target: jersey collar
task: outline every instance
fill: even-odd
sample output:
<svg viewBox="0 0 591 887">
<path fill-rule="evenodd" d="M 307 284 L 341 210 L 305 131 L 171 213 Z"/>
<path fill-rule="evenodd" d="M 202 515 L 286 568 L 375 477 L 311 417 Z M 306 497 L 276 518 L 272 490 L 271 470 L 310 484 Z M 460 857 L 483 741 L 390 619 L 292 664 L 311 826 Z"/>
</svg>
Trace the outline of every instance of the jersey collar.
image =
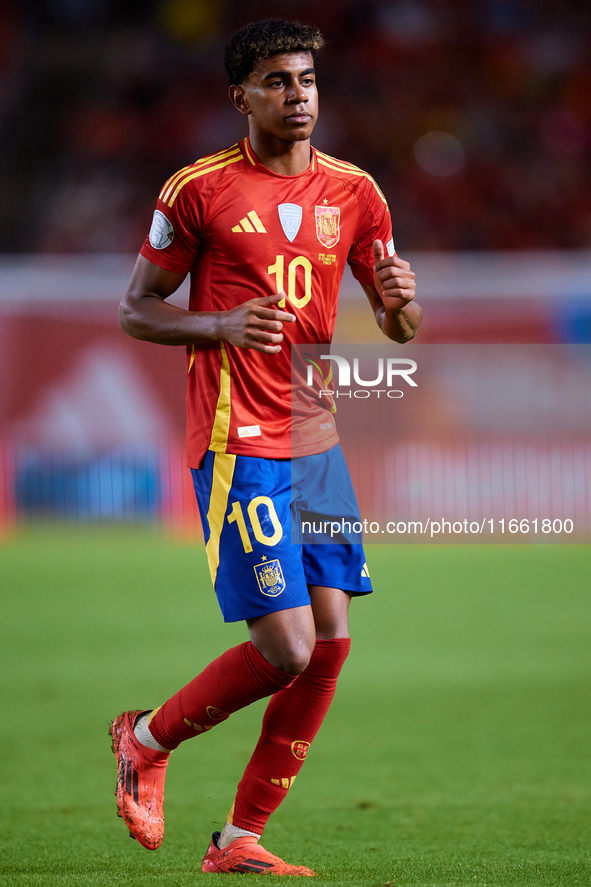
<svg viewBox="0 0 591 887">
<path fill-rule="evenodd" d="M 249 137 L 245 137 L 239 144 L 244 157 L 248 166 L 258 167 L 269 174 L 284 179 L 294 179 L 311 172 L 315 172 L 317 167 L 317 162 L 316 149 L 311 145 L 311 159 L 309 167 L 301 173 L 295 176 L 287 176 L 277 173 L 265 166 L 260 162 L 251 145 Z"/>
</svg>

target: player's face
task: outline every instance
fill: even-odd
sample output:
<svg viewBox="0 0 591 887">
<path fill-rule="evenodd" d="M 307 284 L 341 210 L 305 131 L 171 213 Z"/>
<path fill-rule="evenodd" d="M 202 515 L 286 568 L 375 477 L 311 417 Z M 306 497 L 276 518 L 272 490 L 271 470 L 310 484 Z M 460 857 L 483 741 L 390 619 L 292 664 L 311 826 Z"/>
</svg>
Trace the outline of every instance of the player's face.
<svg viewBox="0 0 591 887">
<path fill-rule="evenodd" d="M 313 59 L 309 52 L 283 53 L 259 61 L 246 82 L 241 85 L 243 106 L 238 109 L 250 116 L 251 125 L 263 134 L 291 142 L 309 139 L 318 116 L 318 99 Z"/>
</svg>

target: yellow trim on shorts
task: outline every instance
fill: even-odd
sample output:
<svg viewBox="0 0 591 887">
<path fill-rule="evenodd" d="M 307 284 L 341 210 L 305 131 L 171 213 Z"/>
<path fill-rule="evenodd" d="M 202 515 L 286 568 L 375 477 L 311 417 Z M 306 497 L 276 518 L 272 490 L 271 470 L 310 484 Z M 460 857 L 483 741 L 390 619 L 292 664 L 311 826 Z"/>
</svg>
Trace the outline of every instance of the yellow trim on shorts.
<svg viewBox="0 0 591 887">
<path fill-rule="evenodd" d="M 208 541 L 205 548 L 212 582 L 215 588 L 215 584 L 220 558 L 219 553 L 220 539 L 227 510 L 229 494 L 232 484 L 235 467 L 236 455 L 224 453 L 215 453 L 214 458 L 210 499 L 207 517 L 210 533 Z"/>
</svg>

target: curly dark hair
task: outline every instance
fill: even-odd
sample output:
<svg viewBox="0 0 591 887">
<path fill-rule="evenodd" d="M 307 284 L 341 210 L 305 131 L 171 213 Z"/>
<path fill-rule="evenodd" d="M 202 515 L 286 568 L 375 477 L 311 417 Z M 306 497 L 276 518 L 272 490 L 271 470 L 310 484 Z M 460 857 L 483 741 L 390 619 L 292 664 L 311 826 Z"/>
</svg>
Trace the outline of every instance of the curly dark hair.
<svg viewBox="0 0 591 887">
<path fill-rule="evenodd" d="M 224 62 L 230 85 L 239 85 L 247 79 L 259 60 L 268 58 L 278 53 L 291 52 L 310 52 L 315 61 L 325 42 L 320 30 L 310 25 L 278 18 L 270 18 L 248 24 L 232 35 L 225 49 Z"/>
</svg>

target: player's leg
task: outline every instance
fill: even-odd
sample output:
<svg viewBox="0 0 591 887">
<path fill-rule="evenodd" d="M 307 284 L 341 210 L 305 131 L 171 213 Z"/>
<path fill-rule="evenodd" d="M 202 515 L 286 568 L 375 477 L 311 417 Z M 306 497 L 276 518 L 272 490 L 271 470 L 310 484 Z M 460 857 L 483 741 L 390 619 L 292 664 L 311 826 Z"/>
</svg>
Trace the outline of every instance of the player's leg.
<svg viewBox="0 0 591 887">
<path fill-rule="evenodd" d="M 208 731 L 227 718 L 235 711 L 290 684 L 296 677 L 268 663 L 249 640 L 227 651 L 207 666 L 204 671 L 153 712 L 124 712 L 111 724 L 112 747 L 117 759 L 118 769 L 117 797 L 118 813 L 125 821 L 132 836 L 148 849 L 156 849 L 162 842 L 164 826 L 164 782 L 169 753 L 184 740 Z"/>
<path fill-rule="evenodd" d="M 309 589 L 316 641 L 309 664 L 294 684 L 274 695 L 268 705 L 259 742 L 238 789 L 236 799 L 219 841 L 223 847 L 244 829 L 250 834 L 260 834 L 270 814 L 284 798 L 296 775 L 332 701 L 338 676 L 349 650 L 348 611 L 351 595 L 370 592 L 371 588 L 362 547 L 345 540 L 336 544 L 318 544 L 315 539 L 312 544 L 305 544 L 301 550 L 302 564 Z M 339 513 L 353 525 L 359 523 L 359 512 L 346 464 L 339 446 L 325 453 L 293 460 L 291 464 L 292 501 L 300 512 L 315 515 L 321 525 Z M 271 662 L 278 663 L 285 637 L 275 626 L 282 624 L 281 614 L 248 621 L 251 638 Z"/>
<path fill-rule="evenodd" d="M 283 610 L 246 620 L 251 641 L 268 663 L 288 673 L 300 675 L 307 666 L 313 651 L 316 639 L 316 630 L 312 605 Z"/>
<path fill-rule="evenodd" d="M 162 748 L 172 750 L 185 740 L 210 729 L 233 712 L 288 685 L 307 665 L 315 643 L 315 627 L 301 559 L 293 553 L 288 530 L 290 495 L 290 468 L 283 462 L 209 452 L 201 469 L 193 473 L 205 533 L 207 554 L 213 583 L 225 621 L 257 620 L 260 616 L 268 627 L 264 635 L 260 632 L 249 641 L 224 653 L 155 712 L 149 723 L 150 733 Z"/>
<path fill-rule="evenodd" d="M 329 640 L 333 639 L 350 638 L 349 629 L 348 612 L 351 601 L 351 592 L 336 588 L 319 585 L 314 585 L 309 588 L 314 621 L 316 638 Z"/>
<path fill-rule="evenodd" d="M 293 684 L 273 696 L 264 717 L 261 737 L 241 782 L 227 823 L 218 839 L 218 845 L 230 847 L 237 836 L 248 835 L 252 841 L 260 835 L 269 816 L 282 801 L 293 782 L 333 698 L 338 676 L 349 651 L 348 611 L 351 595 L 371 592 L 371 585 L 362 548 L 354 538 L 345 538 L 336 544 L 318 544 L 317 538 L 302 547 L 302 563 L 310 593 L 312 612 L 317 640 L 308 666 Z M 351 526 L 360 525 L 358 508 L 346 464 L 338 446 L 325 453 L 292 461 L 292 501 L 304 519 L 304 512 L 317 517 L 321 526 L 339 513 Z M 282 637 L 266 629 L 274 623 L 265 618 L 249 622 L 251 637 L 269 657 L 280 653 Z"/>
<path fill-rule="evenodd" d="M 261 736 L 238 788 L 235 800 L 222 833 L 215 833 L 203 863 L 203 871 L 220 872 L 256 870 L 253 866 L 269 863 L 268 854 L 257 842 L 269 817 L 282 802 L 300 770 L 308 750 L 320 727 L 333 698 L 339 673 L 348 653 L 350 645 L 347 616 L 350 596 L 338 589 L 314 586 L 310 589 L 311 605 L 307 614 L 312 621 L 315 635 L 317 626 L 320 636 L 314 643 L 310 656 L 308 652 L 309 635 L 302 636 L 295 631 L 291 614 L 284 611 L 248 621 L 251 640 L 276 666 L 285 656 L 284 650 L 299 650 L 296 660 L 300 666 L 305 658 L 309 659 L 307 666 L 290 687 L 275 693 L 268 704 L 263 720 Z M 276 861 L 268 871 L 280 874 L 311 874 L 310 870 L 290 866 L 273 857 Z"/>
<path fill-rule="evenodd" d="M 200 674 L 152 713 L 127 712 L 115 719 L 110 730 L 118 765 L 117 801 L 119 810 L 132 834 L 148 849 L 155 849 L 162 842 L 163 826 L 164 775 L 169 752 L 186 739 L 208 731 L 235 711 L 290 684 L 306 665 L 314 645 L 314 624 L 300 558 L 293 558 L 288 533 L 280 533 L 283 544 L 277 546 L 277 526 L 288 526 L 290 478 L 284 464 L 208 452 L 202 470 L 193 473 L 206 536 L 206 548 L 215 589 L 226 621 L 235 621 L 267 614 L 273 615 L 278 606 L 283 607 L 285 630 L 274 629 L 282 641 L 269 662 L 250 640 L 224 653 L 205 668 Z M 278 490 L 275 499 L 259 494 Z M 231 520 L 239 508 L 240 520 Z"/>
<path fill-rule="evenodd" d="M 334 695 L 337 679 L 350 647 L 347 612 L 351 596 L 339 589 L 315 586 L 310 589 L 311 605 L 310 615 L 314 619 L 317 636 L 307 667 L 291 686 L 273 695 L 265 711 L 260 739 L 238 788 L 236 799 L 218 843 L 223 848 L 237 837 L 245 833 L 260 835 L 269 817 L 283 800 L 301 768 L 308 750 L 322 723 Z M 252 640 L 268 656 L 280 655 L 281 638 L 291 633 L 281 613 L 248 621 Z"/>
<path fill-rule="evenodd" d="M 297 876 L 311 876 L 315 872 L 303 866 L 294 866 L 273 855 L 257 843 L 262 831 L 261 816 L 265 820 L 285 796 L 287 784 L 294 779 L 277 778 L 275 774 L 286 769 L 278 759 L 281 744 L 285 744 L 285 726 L 281 718 L 277 720 L 273 715 L 273 702 L 281 693 L 275 693 L 272 698 L 264 718 L 261 738 L 239 789 L 235 804 L 242 810 L 242 819 L 238 818 L 239 825 L 234 825 L 231 812 L 222 834 L 215 832 L 202 864 L 202 871 L 219 873 L 250 872 Z M 289 668 L 300 673 L 294 684 L 305 677 L 315 654 L 315 625 L 312 605 L 299 608 L 279 611 L 256 618 L 247 620 L 252 644 L 276 667 Z M 299 758 L 289 755 L 296 765 L 295 769 L 289 762 L 292 771 L 298 770 L 304 757 L 298 743 Z M 271 801 L 264 792 L 268 786 L 271 790 Z M 249 790 L 241 793 L 242 785 L 248 785 Z M 266 752 L 271 753 L 271 758 L 265 762 Z M 263 794 L 259 793 L 259 783 L 263 784 Z M 289 745 L 293 744 L 293 738 L 289 735 Z"/>
</svg>

